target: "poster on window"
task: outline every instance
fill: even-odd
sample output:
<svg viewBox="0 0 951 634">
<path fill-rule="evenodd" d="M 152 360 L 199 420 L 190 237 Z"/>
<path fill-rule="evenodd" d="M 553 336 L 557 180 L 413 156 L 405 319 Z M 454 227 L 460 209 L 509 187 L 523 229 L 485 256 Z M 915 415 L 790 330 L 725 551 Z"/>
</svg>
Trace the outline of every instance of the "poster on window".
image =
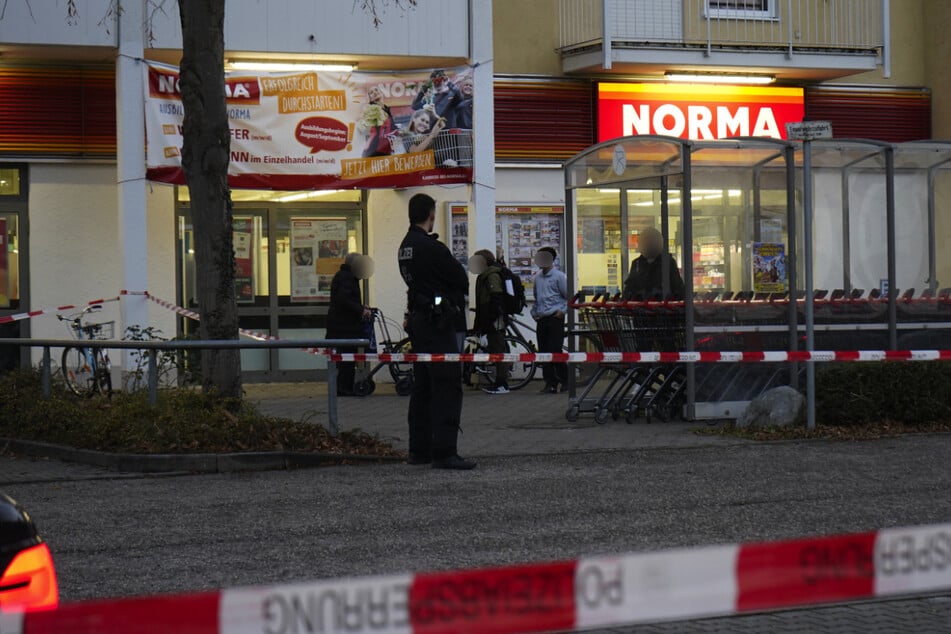
<svg viewBox="0 0 951 634">
<path fill-rule="evenodd" d="M 7 222 L 5 218 L 0 218 L 0 307 L 10 307 L 10 279 L 8 267 L 8 245 Z"/>
<path fill-rule="evenodd" d="M 605 253 L 605 221 L 600 218 L 582 218 L 581 241 L 581 247 L 579 251 L 582 253 Z"/>
<path fill-rule="evenodd" d="M 785 245 L 781 243 L 772 243 L 758 242 L 753 244 L 753 287 L 754 292 L 780 293 L 786 291 L 786 276 Z"/>
<path fill-rule="evenodd" d="M 325 301 L 329 299 L 332 280 L 348 252 L 347 220 L 330 220 L 303 218 L 291 218 L 291 302 L 302 302 Z"/>
<path fill-rule="evenodd" d="M 509 268 L 520 278 L 527 291 L 533 288 L 534 276 L 537 270 L 534 264 L 534 255 L 541 247 L 552 247 L 560 255 L 555 261 L 555 267 L 560 269 L 562 215 L 550 213 L 535 213 L 541 208 L 529 207 L 527 208 L 509 208 L 501 218 L 506 227 L 503 251 Z"/>
<path fill-rule="evenodd" d="M 253 233 L 253 222 L 251 218 L 235 218 L 233 222 L 233 246 L 235 257 L 235 294 L 237 303 L 253 303 L 255 295 L 254 290 L 253 265 L 253 251 L 252 247 Z"/>
<path fill-rule="evenodd" d="M 390 73 L 322 71 L 286 72 L 225 72 L 225 89 L 230 131 L 229 183 L 231 187 L 276 190 L 389 188 L 471 183 L 473 174 L 472 129 L 474 84 L 469 66 Z M 147 177 L 152 181 L 186 185 L 181 163 L 184 115 L 178 68 L 149 62 L 144 64 L 147 150 Z"/>
<path fill-rule="evenodd" d="M 501 204 L 496 206 L 496 252 L 502 254 L 508 267 L 519 276 L 527 291 L 532 289 L 534 276 L 537 271 L 534 265 L 534 254 L 540 247 L 553 247 L 559 255 L 555 262 L 555 267 L 561 269 L 562 238 L 564 207 L 559 205 L 509 205 Z M 468 258 L 477 248 L 469 246 L 467 204 L 450 202 L 448 222 L 450 238 L 447 243 L 456 259 L 466 267 Z"/>
<path fill-rule="evenodd" d="M 465 205 L 459 206 L 450 206 L 451 243 L 449 245 L 453 256 L 464 266 L 468 266 L 468 224 L 467 209 Z"/>
</svg>

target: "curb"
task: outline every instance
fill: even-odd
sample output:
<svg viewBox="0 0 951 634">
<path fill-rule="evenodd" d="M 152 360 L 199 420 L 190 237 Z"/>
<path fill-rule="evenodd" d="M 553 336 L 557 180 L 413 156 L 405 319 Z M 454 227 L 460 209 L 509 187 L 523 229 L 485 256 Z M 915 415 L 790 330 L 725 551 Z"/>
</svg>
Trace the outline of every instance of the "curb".
<svg viewBox="0 0 951 634">
<path fill-rule="evenodd" d="M 336 465 L 346 462 L 375 463 L 404 462 L 403 457 L 347 454 L 336 454 L 321 452 L 253 452 L 181 454 L 141 454 L 104 452 L 48 443 L 7 438 L 0 438 L 0 454 L 8 452 L 96 466 L 116 471 L 151 473 L 187 472 L 192 473 L 224 473 L 250 471 L 282 470 Z"/>
</svg>

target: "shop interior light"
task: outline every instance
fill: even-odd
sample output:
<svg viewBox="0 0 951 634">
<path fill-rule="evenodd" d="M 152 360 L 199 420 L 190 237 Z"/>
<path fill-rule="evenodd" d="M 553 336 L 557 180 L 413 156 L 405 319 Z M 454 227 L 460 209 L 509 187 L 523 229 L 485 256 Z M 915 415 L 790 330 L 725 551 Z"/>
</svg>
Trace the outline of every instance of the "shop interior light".
<svg viewBox="0 0 951 634">
<path fill-rule="evenodd" d="M 767 75 L 745 75 L 743 74 L 735 75 L 704 73 L 683 73 L 669 72 L 665 75 L 667 80 L 676 82 L 697 83 L 730 84 L 752 84 L 757 85 L 770 84 L 775 82 L 775 77 Z"/>
<path fill-rule="evenodd" d="M 281 197 L 275 198 L 275 202 L 290 202 L 297 201 L 329 195 L 336 194 L 345 190 L 316 190 L 318 191 L 302 192 L 286 195 Z"/>
<path fill-rule="evenodd" d="M 260 71 L 285 72 L 308 71 L 349 72 L 355 70 L 356 65 L 350 64 L 311 63 L 297 62 L 274 62 L 252 61 L 241 61 L 235 60 L 228 63 L 229 68 L 235 70 Z"/>
</svg>

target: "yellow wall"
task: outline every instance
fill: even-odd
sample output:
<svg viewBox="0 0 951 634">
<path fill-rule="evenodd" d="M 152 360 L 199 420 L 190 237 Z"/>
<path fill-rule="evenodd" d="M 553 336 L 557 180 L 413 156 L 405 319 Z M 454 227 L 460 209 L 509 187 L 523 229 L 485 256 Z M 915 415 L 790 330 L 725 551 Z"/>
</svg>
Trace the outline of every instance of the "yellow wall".
<svg viewBox="0 0 951 634">
<path fill-rule="evenodd" d="M 925 60 L 929 54 L 927 47 L 927 40 L 923 33 L 932 19 L 930 11 L 926 10 L 926 4 L 920 0 L 891 0 L 891 78 L 884 78 L 881 67 L 873 71 L 836 80 L 834 83 L 850 83 L 902 86 L 928 86 Z M 947 0 L 937 0 L 938 4 L 944 5 Z"/>
<path fill-rule="evenodd" d="M 925 61 L 926 77 L 925 85 L 932 89 L 933 130 L 931 135 L 937 139 L 951 139 L 951 68 L 948 63 L 951 58 L 951 39 L 947 38 L 951 30 L 951 4 L 945 0 L 926 0 L 922 14 L 928 18 L 924 21 L 924 38 L 927 48 L 927 53 Z"/>
<path fill-rule="evenodd" d="M 536 74 L 556 76 L 562 75 L 561 58 L 555 49 L 559 46 L 559 2 L 555 0 L 494 0 L 493 5 L 494 55 L 495 73 L 500 74 Z"/>
<path fill-rule="evenodd" d="M 835 84 L 861 84 L 912 87 L 923 86 L 931 89 L 933 97 L 933 138 L 951 139 L 951 56 L 951 7 L 951 0 L 891 0 L 891 77 L 885 78 L 881 67 L 873 71 L 831 80 Z M 559 44 L 559 17 L 560 3 L 556 0 L 497 0 L 493 3 L 494 19 L 494 60 L 496 73 L 562 76 L 561 58 L 556 49 Z"/>
</svg>

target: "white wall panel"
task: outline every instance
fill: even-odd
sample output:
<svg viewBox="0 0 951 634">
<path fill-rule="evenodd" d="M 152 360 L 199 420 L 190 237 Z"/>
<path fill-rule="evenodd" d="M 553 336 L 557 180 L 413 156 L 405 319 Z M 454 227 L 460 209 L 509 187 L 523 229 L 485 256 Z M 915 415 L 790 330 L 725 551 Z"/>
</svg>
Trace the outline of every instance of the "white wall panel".
<svg viewBox="0 0 951 634">
<path fill-rule="evenodd" d="M 404 12 L 391 5 L 385 8 L 382 24 L 375 30 L 369 16 L 350 0 L 229 0 L 226 5 L 225 28 L 227 50 L 275 53 L 284 53 L 466 57 L 468 53 L 468 2 L 464 0 L 424 0 L 418 8 Z M 153 47 L 180 49 L 181 39 L 177 3 L 169 2 L 165 12 L 156 14 L 153 20 Z"/>
<path fill-rule="evenodd" d="M 116 169 L 113 165 L 47 164 L 32 164 L 29 169 L 30 271 L 31 310 L 78 303 L 109 296 L 115 296 L 121 288 L 122 273 L 119 252 L 117 222 Z M 32 320 L 32 336 L 39 338 L 69 338 L 69 331 L 53 316 L 41 316 Z M 119 320 L 119 303 L 108 303 L 91 322 Z M 35 349 L 33 359 L 38 359 L 42 351 Z"/>
<path fill-rule="evenodd" d="M 67 0 L 8 0 L 0 3 L 5 10 L 0 26 L 0 42 L 7 44 L 35 44 L 101 46 L 116 46 L 115 17 L 109 14 L 110 0 L 79 0 L 75 3 L 77 15 L 71 19 L 68 15 Z"/>
</svg>

